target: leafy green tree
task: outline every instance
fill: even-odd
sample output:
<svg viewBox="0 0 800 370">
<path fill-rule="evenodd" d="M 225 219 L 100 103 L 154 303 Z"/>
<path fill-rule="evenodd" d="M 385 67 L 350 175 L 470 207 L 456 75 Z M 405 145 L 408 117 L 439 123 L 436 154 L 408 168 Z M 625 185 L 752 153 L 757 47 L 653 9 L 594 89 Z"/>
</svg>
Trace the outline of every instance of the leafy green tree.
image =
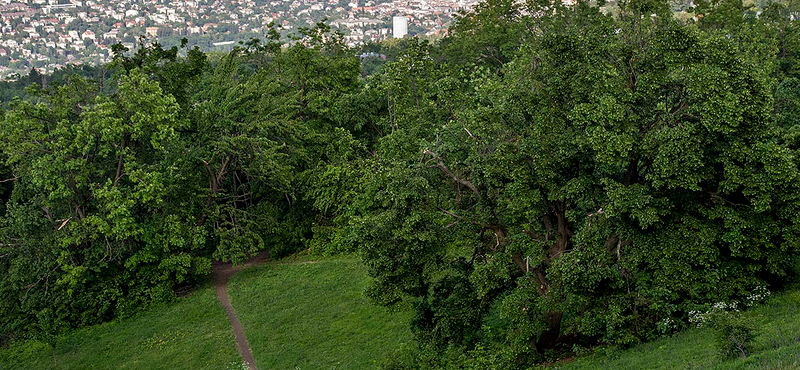
<svg viewBox="0 0 800 370">
<path fill-rule="evenodd" d="M 775 2 L 766 7 L 761 15 L 760 20 L 765 28 L 773 36 L 777 50 L 776 61 L 776 66 L 774 74 L 776 80 L 775 95 L 775 118 L 778 125 L 784 132 L 785 143 L 794 149 L 800 148 L 798 137 L 800 126 L 800 86 L 798 82 L 800 78 L 800 26 L 796 20 L 800 4 L 793 2 L 786 4 Z"/>
<path fill-rule="evenodd" d="M 58 319 L 54 317 L 54 314 L 52 309 L 47 308 L 42 310 L 36 315 L 38 322 L 37 336 L 39 340 L 47 344 L 51 347 L 53 358 L 53 363 L 54 367 L 58 367 L 56 352 L 59 334 L 63 329 L 63 323 L 60 323 Z"/>
<path fill-rule="evenodd" d="M 203 236 L 184 224 L 182 199 L 186 197 L 180 174 L 181 143 L 178 133 L 187 123 L 179 117 L 180 108 L 172 96 L 164 94 L 157 82 L 151 81 L 136 68 L 119 78 L 118 93 L 111 96 L 98 93 L 97 87 L 78 77 L 56 89 L 40 103 L 19 102 L 15 108 L 7 112 L 2 127 L 2 151 L 16 179 L 3 224 L 3 251 L 8 259 L 1 284 L 9 314 L 3 320 L 4 332 L 19 332 L 45 305 L 53 311 L 53 317 L 69 326 L 92 324 L 121 315 L 127 315 L 148 304 L 171 298 L 173 285 L 210 271 L 209 260 L 192 251 L 204 248 Z"/>
<path fill-rule="evenodd" d="M 523 42 L 501 69 L 449 68 L 444 75 L 424 81 L 437 93 L 421 94 L 420 81 L 410 81 L 416 68 L 433 75 L 423 52 L 386 66 L 386 79 L 402 87 L 391 132 L 380 139 L 375 160 L 371 162 L 353 223 L 364 258 L 375 279 L 369 293 L 383 305 L 407 300 L 417 309 L 416 333 L 428 343 L 470 345 L 485 340 L 498 314 L 513 358 L 521 365 L 550 349 L 598 340 L 626 345 L 654 336 L 656 323 L 665 318 L 679 319 L 696 305 L 740 297 L 763 282 L 778 283 L 789 267 L 786 255 L 796 253 L 797 167 L 794 153 L 779 143 L 773 116 L 772 63 L 757 63 L 756 57 L 768 60 L 775 54 L 755 55 L 770 40 L 737 38 L 678 24 L 663 2 L 631 1 L 614 18 L 581 1 L 573 7 L 548 4 L 533 5 L 516 15 L 526 32 Z M 463 76 L 468 71 L 469 90 L 449 82 Z M 459 103 L 446 115 L 447 102 Z"/>
<path fill-rule="evenodd" d="M 239 56 L 235 52 L 224 59 L 214 72 L 201 81 L 198 94 L 194 97 L 193 118 L 195 144 L 186 155 L 194 169 L 191 173 L 202 174 L 208 185 L 197 192 L 205 197 L 200 207 L 201 213 L 195 225 L 206 227 L 216 238 L 215 256 L 219 259 L 241 261 L 248 255 L 265 248 L 265 237 L 280 231 L 281 207 L 288 206 L 285 202 L 293 197 L 291 184 L 296 167 L 305 162 L 305 152 L 301 145 L 308 131 L 290 116 L 295 103 L 294 98 L 271 73 L 265 70 L 250 74 L 241 71 Z"/>
<path fill-rule="evenodd" d="M 111 66 L 127 72 L 138 69 L 143 73 L 158 82 L 164 91 L 175 98 L 184 110 L 189 102 L 192 89 L 204 71 L 207 65 L 207 57 L 197 47 L 186 50 L 188 42 L 186 38 L 181 39 L 181 47 L 174 46 L 165 50 L 160 43 L 147 43 L 143 37 L 138 40 L 138 47 L 135 53 L 125 55 L 129 51 L 126 47 L 119 43 L 112 46 L 114 57 Z M 185 50 L 186 56 L 181 58 L 178 51 Z"/>
<path fill-rule="evenodd" d="M 457 20 L 450 30 L 453 36 L 445 39 L 442 43 L 443 52 L 448 61 L 455 62 L 461 65 L 468 63 L 474 63 L 488 66 L 495 70 L 511 60 L 522 42 L 523 33 L 521 28 L 523 24 L 519 22 L 521 15 L 522 4 L 518 2 L 505 0 L 488 0 L 477 3 L 474 10 L 464 11 L 457 16 Z"/>
</svg>

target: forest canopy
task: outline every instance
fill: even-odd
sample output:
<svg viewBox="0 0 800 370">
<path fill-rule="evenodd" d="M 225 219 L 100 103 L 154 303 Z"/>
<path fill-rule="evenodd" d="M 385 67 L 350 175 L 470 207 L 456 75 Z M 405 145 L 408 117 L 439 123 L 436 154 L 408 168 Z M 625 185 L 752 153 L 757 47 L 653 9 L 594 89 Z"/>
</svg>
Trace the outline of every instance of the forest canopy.
<svg viewBox="0 0 800 370">
<path fill-rule="evenodd" d="M 690 312 L 718 302 L 740 302 L 760 288 L 779 289 L 792 279 L 800 240 L 800 134 L 800 30 L 797 4 L 772 3 L 755 10 L 735 0 L 697 1 L 690 16 L 676 16 L 665 1 L 633 0 L 613 5 L 578 2 L 487 0 L 459 18 L 447 37 L 435 43 L 413 38 L 368 47 L 391 56 L 389 63 L 365 70 L 356 55 L 324 22 L 300 32 L 284 47 L 274 32 L 221 56 L 145 43 L 134 53 L 118 46 L 108 80 L 76 76 L 29 90 L 30 98 L 14 100 L 0 122 L 1 189 L 0 239 L 0 340 L 45 336 L 127 315 L 173 297 L 175 289 L 208 275 L 212 260 L 239 261 L 266 249 L 275 258 L 306 249 L 319 254 L 358 252 L 374 280 L 366 293 L 378 304 L 414 308 L 413 328 L 423 354 L 407 367 L 443 367 L 463 360 L 477 366 L 524 368 L 553 352 L 601 342 L 627 346 L 687 327 Z"/>
</svg>

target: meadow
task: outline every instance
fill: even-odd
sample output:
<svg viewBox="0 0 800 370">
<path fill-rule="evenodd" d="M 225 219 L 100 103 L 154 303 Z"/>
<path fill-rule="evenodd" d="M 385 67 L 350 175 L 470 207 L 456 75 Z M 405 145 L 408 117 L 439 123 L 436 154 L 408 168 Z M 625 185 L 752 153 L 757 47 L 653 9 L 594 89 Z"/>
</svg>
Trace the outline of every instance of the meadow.
<svg viewBox="0 0 800 370">
<path fill-rule="evenodd" d="M 314 261 L 274 262 L 241 271 L 233 277 L 228 289 L 235 311 L 242 322 L 259 369 L 353 369 L 376 368 L 384 357 L 411 344 L 413 339 L 408 327 L 409 312 L 392 312 L 372 304 L 362 294 L 369 280 L 363 266 L 355 257 Z M 63 369 L 243 369 L 242 362 L 235 348 L 232 330 L 227 317 L 218 302 L 212 284 L 203 284 L 189 295 L 130 318 L 78 330 L 61 337 L 55 350 L 55 363 L 51 347 L 38 341 L 17 342 L 7 349 L 0 349 L 0 370 Z"/>
<path fill-rule="evenodd" d="M 228 292 L 260 369 L 376 369 L 388 358 L 410 353 L 414 346 L 413 337 L 408 328 L 411 310 L 391 311 L 368 302 L 363 293 L 369 281 L 365 268 L 357 258 L 349 257 L 315 259 L 305 257 L 292 261 L 275 261 L 239 272 L 229 281 Z M 151 309 L 133 317 L 75 331 L 61 337 L 55 351 L 55 363 L 51 347 L 37 341 L 17 342 L 9 348 L 0 350 L 0 369 L 245 369 L 234 346 L 232 330 L 210 284 L 206 283 L 175 302 Z M 740 313 L 732 313 L 754 327 L 755 338 L 747 357 L 723 358 L 718 353 L 714 329 L 707 327 L 690 328 L 675 334 L 625 350 L 607 346 L 578 350 L 586 354 L 560 362 L 543 365 L 542 369 L 563 370 L 637 369 L 800 369 L 800 289 L 795 288 L 774 295 L 758 306 Z"/>
<path fill-rule="evenodd" d="M 304 260 L 293 263 L 274 263 L 242 271 L 232 278 L 228 290 L 232 302 L 242 323 L 259 369 L 363 369 L 376 368 L 384 358 L 413 344 L 413 337 L 408 326 L 410 311 L 391 312 L 368 301 L 363 292 L 369 281 L 365 268 L 357 258 Z"/>
</svg>

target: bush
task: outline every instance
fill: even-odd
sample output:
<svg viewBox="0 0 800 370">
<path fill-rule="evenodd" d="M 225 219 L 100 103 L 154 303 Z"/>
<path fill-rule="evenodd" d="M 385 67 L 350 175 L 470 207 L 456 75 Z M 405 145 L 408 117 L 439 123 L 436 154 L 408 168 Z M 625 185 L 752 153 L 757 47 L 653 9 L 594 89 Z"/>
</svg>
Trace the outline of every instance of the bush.
<svg viewBox="0 0 800 370">
<path fill-rule="evenodd" d="M 710 314 L 708 321 L 708 326 L 715 330 L 717 348 L 721 357 L 725 358 L 740 357 L 745 358 L 750 353 L 755 335 L 753 327 L 741 316 L 735 313 L 715 309 Z"/>
</svg>

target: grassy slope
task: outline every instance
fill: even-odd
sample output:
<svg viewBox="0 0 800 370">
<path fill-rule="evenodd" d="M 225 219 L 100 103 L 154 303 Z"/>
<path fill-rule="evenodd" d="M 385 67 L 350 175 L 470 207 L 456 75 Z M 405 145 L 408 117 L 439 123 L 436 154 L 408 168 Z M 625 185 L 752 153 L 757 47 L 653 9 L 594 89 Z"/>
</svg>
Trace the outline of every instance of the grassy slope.
<svg viewBox="0 0 800 370">
<path fill-rule="evenodd" d="M 180 299 L 175 303 L 144 312 L 132 318 L 83 329 L 62 338 L 57 347 L 57 367 L 53 366 L 52 352 L 48 346 L 38 342 L 17 343 L 12 348 L 0 351 L 0 369 L 198 369 L 218 369 L 234 368 L 242 362 L 236 351 L 231 327 L 224 311 L 217 301 L 213 286 L 209 285 L 202 287 L 188 297 Z"/>
<path fill-rule="evenodd" d="M 692 329 L 667 338 L 644 344 L 626 351 L 617 351 L 599 350 L 597 354 L 579 359 L 575 362 L 552 367 L 552 369 L 575 370 L 604 369 L 760 369 L 768 370 L 789 369 L 800 369 L 800 290 L 792 290 L 768 299 L 767 303 L 742 314 L 757 330 L 753 352 L 746 358 L 739 358 L 731 360 L 722 360 L 716 355 L 714 333 L 709 329 Z"/>
<path fill-rule="evenodd" d="M 412 342 L 413 338 L 408 328 L 409 313 L 392 313 L 367 301 L 363 294 L 368 282 L 365 268 L 357 259 L 327 259 L 288 264 L 275 263 L 243 271 L 234 276 L 229 286 L 229 293 L 238 316 L 242 322 L 259 369 L 360 369 L 373 368 L 387 355 Z"/>
<path fill-rule="evenodd" d="M 326 259 L 289 264 L 273 263 L 262 267 L 245 270 L 234 277 L 229 288 L 233 304 L 242 322 L 260 369 L 369 369 L 413 341 L 407 327 L 409 313 L 390 313 L 367 302 L 362 294 L 368 280 L 363 266 L 356 259 Z M 57 349 L 58 369 L 227 369 L 239 367 L 240 359 L 234 347 L 231 328 L 211 286 L 207 285 L 174 304 L 151 310 L 129 319 L 84 329 L 62 338 Z M 549 368 L 568 370 L 604 369 L 800 369 L 800 288 L 773 297 L 765 304 L 743 314 L 757 329 L 756 345 L 749 357 L 723 361 L 716 356 L 713 333 L 706 328 L 693 329 L 625 351 L 601 349 L 595 354 Z M 48 347 L 38 342 L 24 342 L 0 351 L 0 369 L 53 369 L 52 353 Z"/>
</svg>

